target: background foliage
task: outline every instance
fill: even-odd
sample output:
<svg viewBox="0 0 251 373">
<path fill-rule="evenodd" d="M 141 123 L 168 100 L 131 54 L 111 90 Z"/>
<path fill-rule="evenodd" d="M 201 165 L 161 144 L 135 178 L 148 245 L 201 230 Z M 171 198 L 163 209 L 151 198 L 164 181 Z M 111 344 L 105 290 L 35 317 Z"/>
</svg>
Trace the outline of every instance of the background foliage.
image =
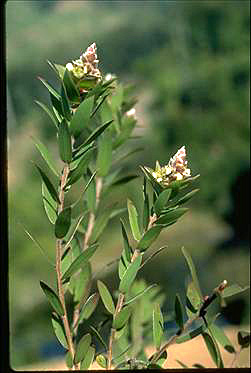
<svg viewBox="0 0 251 373">
<path fill-rule="evenodd" d="M 53 154 L 55 150 L 52 140 L 53 128 L 46 117 L 34 103 L 37 98 L 45 103 L 48 99 L 46 91 L 37 79 L 38 75 L 53 81 L 54 77 L 48 68 L 46 59 L 63 64 L 76 57 L 92 42 L 96 40 L 102 71 L 116 73 L 123 81 L 135 81 L 139 102 L 137 106 L 140 128 L 136 134 L 144 135 L 141 139 L 135 140 L 133 146 L 143 146 L 144 150 L 127 163 L 125 169 L 140 173 L 138 165 L 142 163 L 153 167 L 156 158 L 164 164 L 179 146 L 186 145 L 189 161 L 193 174 L 200 173 L 200 192 L 193 201 L 193 211 L 168 233 L 161 235 L 162 244 L 168 244 L 169 250 L 153 262 L 151 272 L 148 268 L 142 273 L 146 281 L 160 282 L 169 295 L 183 289 L 186 270 L 179 248 L 183 244 L 189 249 L 199 266 L 205 292 L 224 278 L 245 285 L 248 277 L 248 257 L 247 197 L 247 176 L 232 187 L 239 176 L 249 169 L 249 36 L 250 18 L 248 1 L 204 1 L 199 3 L 192 1 L 165 1 L 145 2 L 107 1 L 103 2 L 93 1 L 8 1 L 6 8 L 7 67 L 9 168 L 9 239 L 11 338 L 12 364 L 16 367 L 55 354 L 53 333 L 47 322 L 47 305 L 39 288 L 39 279 L 51 280 L 54 274 L 32 243 L 28 240 L 19 223 L 30 229 L 47 249 L 49 257 L 54 258 L 53 233 L 49 231 L 40 199 L 40 182 L 29 160 L 39 156 L 29 136 L 43 137 Z M 103 237 L 103 258 L 100 263 L 94 262 L 94 270 L 98 270 L 121 250 L 119 223 L 111 221 Z M 128 197 L 136 203 L 139 197 L 135 191 L 136 181 L 131 181 L 130 187 L 120 188 L 109 198 L 122 206 Z M 239 317 L 226 310 L 227 321 L 238 323 L 248 323 L 248 296 L 236 299 L 240 310 Z M 113 287 L 117 280 L 108 270 L 108 283 Z M 238 221 L 240 226 L 228 225 Z M 165 309 L 169 307 L 167 298 Z M 233 264 L 236 270 L 233 274 Z"/>
</svg>

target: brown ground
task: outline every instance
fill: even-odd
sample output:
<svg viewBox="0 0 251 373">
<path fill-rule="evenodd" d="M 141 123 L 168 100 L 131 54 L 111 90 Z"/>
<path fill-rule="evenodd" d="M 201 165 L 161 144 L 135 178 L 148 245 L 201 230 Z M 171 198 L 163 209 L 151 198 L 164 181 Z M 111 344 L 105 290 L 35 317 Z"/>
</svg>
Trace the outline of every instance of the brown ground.
<svg viewBox="0 0 251 373">
<path fill-rule="evenodd" d="M 168 358 L 163 368 L 182 368 L 176 360 L 179 360 L 191 368 L 196 362 L 208 368 L 216 368 L 206 348 L 202 337 L 199 336 L 190 341 L 180 344 L 171 345 L 168 351 Z M 58 370 L 67 370 L 64 360 L 52 360 L 43 363 L 32 365 L 22 368 L 27 371 L 35 371 Z M 250 348 L 243 350 L 240 355 L 239 362 L 239 367 L 250 367 Z M 234 358 L 234 354 L 229 353 L 220 347 L 223 360 L 226 368 L 231 367 L 231 364 Z M 236 338 L 237 332 L 234 328 L 229 328 L 224 331 L 235 347 L 238 349 L 237 339 Z M 147 348 L 146 352 L 150 355 L 155 351 L 151 348 Z M 102 370 L 95 362 L 91 369 L 98 369 Z"/>
</svg>

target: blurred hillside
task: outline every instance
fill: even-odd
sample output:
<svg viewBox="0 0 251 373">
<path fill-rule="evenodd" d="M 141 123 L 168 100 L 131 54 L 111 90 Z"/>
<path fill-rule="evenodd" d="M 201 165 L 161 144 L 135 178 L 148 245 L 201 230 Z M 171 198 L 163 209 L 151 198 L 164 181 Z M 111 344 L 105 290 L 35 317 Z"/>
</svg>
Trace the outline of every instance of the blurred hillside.
<svg viewBox="0 0 251 373">
<path fill-rule="evenodd" d="M 167 286 L 169 295 L 182 288 L 187 271 L 179 250 L 183 244 L 189 249 L 201 271 L 206 292 L 224 278 L 245 285 L 248 280 L 248 246 L 249 234 L 247 205 L 249 194 L 247 180 L 249 169 L 249 54 L 250 6 L 248 1 L 82 1 L 34 1 L 10 0 L 6 6 L 7 69 L 9 164 L 9 240 L 11 336 L 11 349 L 13 366 L 17 367 L 50 355 L 44 346 L 49 338 L 54 339 L 48 320 L 49 309 L 39 287 L 39 279 L 54 283 L 54 273 L 32 242 L 28 239 L 19 223 L 23 224 L 47 250 L 50 258 L 54 258 L 54 241 L 52 229 L 47 224 L 42 206 L 40 194 L 40 181 L 29 160 L 40 160 L 31 140 L 31 135 L 46 140 L 52 154 L 56 152 L 53 141 L 55 133 L 46 115 L 35 105 L 34 100 L 48 102 L 47 92 L 36 77 L 43 76 L 54 85 L 56 82 L 46 60 L 64 64 L 78 57 L 91 42 L 97 42 L 101 71 L 116 73 L 123 82 L 135 82 L 139 101 L 137 108 L 141 138 L 134 143 L 143 146 L 145 150 L 131 159 L 124 167 L 140 174 L 138 165 L 143 164 L 153 167 L 156 159 L 165 164 L 180 146 L 186 145 L 189 164 L 194 174 L 200 173 L 200 192 L 193 201 L 191 211 L 180 226 L 162 236 L 160 245 L 168 243 L 170 250 L 152 263 L 154 278 L 148 278 L 149 272 L 143 273 L 146 279 Z M 111 258 L 118 255 L 121 240 L 117 222 L 112 221 L 102 238 L 104 246 L 104 257 L 94 264 L 96 271 Z M 112 198 L 123 204 L 128 196 L 138 202 L 136 187 L 142 181 L 133 181 L 128 189 L 119 189 Z M 236 323 L 249 322 L 246 297 L 241 309 L 245 310 Z M 227 241 L 232 252 L 215 250 Z M 108 274 L 110 282 L 114 287 L 114 276 Z M 113 246 L 109 246 L 113 234 Z M 235 274 L 232 266 L 238 267 Z"/>
</svg>

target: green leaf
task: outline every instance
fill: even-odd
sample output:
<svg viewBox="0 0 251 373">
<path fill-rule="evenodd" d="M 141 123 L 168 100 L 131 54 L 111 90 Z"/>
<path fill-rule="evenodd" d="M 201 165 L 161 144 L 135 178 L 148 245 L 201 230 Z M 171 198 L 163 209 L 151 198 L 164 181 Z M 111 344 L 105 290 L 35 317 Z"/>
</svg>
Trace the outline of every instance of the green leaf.
<svg viewBox="0 0 251 373">
<path fill-rule="evenodd" d="M 57 202 L 53 199 L 46 186 L 44 182 L 42 180 L 42 191 L 43 203 L 45 210 L 46 213 L 49 220 L 54 225 L 57 219 Z"/>
<path fill-rule="evenodd" d="M 136 295 L 125 302 L 124 301 L 124 305 L 127 305 L 139 299 L 140 298 L 150 290 L 158 285 L 154 284 L 152 285 L 151 285 L 145 289 L 141 291 Z"/>
<path fill-rule="evenodd" d="M 73 81 L 71 74 L 68 69 L 65 69 L 64 71 L 63 80 L 67 94 L 68 98 L 69 98 L 70 102 L 77 104 L 80 102 L 80 94 L 78 89 Z"/>
<path fill-rule="evenodd" d="M 93 255 L 97 249 L 98 248 L 98 244 L 94 244 L 90 246 L 76 258 L 70 266 L 63 275 L 62 278 L 62 280 L 64 280 L 70 277 L 79 270 L 79 269 L 84 267 L 84 265 L 86 265 L 88 261 Z"/>
<path fill-rule="evenodd" d="M 86 202 L 87 200 L 87 205 L 89 210 L 94 213 L 96 208 L 96 182 L 94 178 L 93 178 L 89 185 L 88 189 L 86 190 L 85 197 Z M 92 175 L 92 173 L 90 169 L 88 167 L 87 170 L 85 177 L 84 175 L 84 178 L 87 184 Z"/>
<path fill-rule="evenodd" d="M 195 189 L 186 194 L 181 198 L 178 200 L 177 204 L 180 205 L 185 203 L 193 197 L 199 190 L 200 189 Z"/>
<path fill-rule="evenodd" d="M 97 166 L 99 174 L 103 177 L 107 175 L 111 166 L 112 160 L 112 137 L 110 132 L 106 131 L 102 136 L 100 139 L 98 149 Z"/>
<path fill-rule="evenodd" d="M 166 205 L 170 197 L 171 193 L 171 189 L 167 189 L 162 192 L 161 192 L 156 201 L 154 205 L 154 209 L 158 217 L 161 213 L 161 212 Z"/>
<path fill-rule="evenodd" d="M 210 327 L 211 332 L 216 340 L 224 347 L 224 349 L 230 353 L 235 353 L 235 350 L 231 342 L 227 336 L 225 334 L 223 330 L 214 324 L 213 323 Z"/>
<path fill-rule="evenodd" d="M 51 305 L 58 315 L 62 316 L 64 315 L 64 311 L 61 303 L 56 293 L 46 284 L 42 281 L 40 281 L 40 285 L 45 294 Z"/>
<path fill-rule="evenodd" d="M 119 263 L 119 269 L 118 267 L 119 275 L 120 280 L 123 276 L 126 270 L 131 262 L 131 250 L 130 248 L 128 239 L 124 224 L 121 218 L 120 220 L 123 238 L 124 248 L 122 251 L 122 254 Z"/>
<path fill-rule="evenodd" d="M 83 360 L 86 356 L 91 343 L 91 335 L 88 333 L 83 336 L 77 344 L 76 349 L 74 360 L 75 365 L 76 364 Z"/>
<path fill-rule="evenodd" d="M 66 236 L 66 235 L 69 230 L 71 223 L 71 207 L 70 207 L 63 209 L 58 216 L 55 225 L 55 236 L 59 239 L 61 239 Z"/>
<path fill-rule="evenodd" d="M 128 237 L 126 231 L 125 226 L 122 219 L 120 219 L 122 233 L 123 239 L 124 248 L 127 260 L 130 261 L 131 259 L 131 249 L 129 243 Z"/>
<path fill-rule="evenodd" d="M 56 176 L 59 176 L 55 166 L 52 158 L 47 147 L 41 142 L 37 139 L 33 138 L 35 145 L 39 151 L 41 155 L 46 162 L 49 167 Z"/>
<path fill-rule="evenodd" d="M 35 103 L 43 109 L 48 115 L 56 127 L 57 128 L 58 128 L 58 124 L 56 119 L 55 118 L 53 114 L 47 105 L 44 104 L 39 101 L 35 100 Z"/>
<path fill-rule="evenodd" d="M 197 291 L 193 281 L 191 281 L 188 285 L 187 289 L 186 300 L 187 311 L 189 318 L 195 317 L 194 316 L 198 310 L 202 302 L 200 297 Z"/>
<path fill-rule="evenodd" d="M 89 319 L 92 314 L 96 308 L 99 300 L 99 295 L 98 293 L 94 293 L 89 297 L 83 306 L 80 312 L 79 317 L 79 323 L 86 319 Z"/>
<path fill-rule="evenodd" d="M 104 346 L 105 350 L 108 350 L 108 348 L 104 340 L 97 329 L 91 325 L 90 324 L 90 328 L 94 334 L 103 346 Z"/>
<path fill-rule="evenodd" d="M 143 208 L 143 227 L 145 231 L 147 230 L 149 222 L 150 211 L 149 202 L 149 198 L 146 189 L 146 177 L 144 177 L 143 190 L 144 205 Z"/>
<path fill-rule="evenodd" d="M 64 72 L 66 68 L 66 67 L 62 65 L 56 64 L 48 60 L 47 61 L 47 62 L 49 65 L 61 80 L 63 79 Z"/>
<path fill-rule="evenodd" d="M 196 271 L 192 258 L 188 252 L 183 246 L 181 249 L 184 256 L 187 262 L 193 281 L 195 288 L 201 299 L 203 299 L 202 293 L 201 292 L 197 275 Z"/>
<path fill-rule="evenodd" d="M 110 121 L 105 123 L 96 128 L 91 134 L 84 142 L 83 145 L 85 145 L 85 146 L 91 143 L 102 134 L 105 130 L 112 122 L 112 120 Z"/>
<path fill-rule="evenodd" d="M 57 315 L 53 314 L 51 319 L 53 328 L 56 336 L 59 341 L 64 348 L 67 349 L 68 349 L 68 344 L 67 342 L 65 333 L 62 321 L 60 319 Z"/>
<path fill-rule="evenodd" d="M 95 348 L 91 346 L 90 346 L 86 354 L 84 359 L 82 361 L 80 366 L 80 370 L 88 370 L 92 363 L 95 355 Z"/>
<path fill-rule="evenodd" d="M 98 289 L 103 303 L 108 312 L 109 312 L 112 314 L 114 314 L 115 310 L 115 306 L 111 295 L 108 289 L 104 283 L 102 281 L 98 280 L 97 283 Z"/>
<path fill-rule="evenodd" d="M 40 174 L 40 175 L 48 190 L 48 191 L 53 199 L 57 202 L 60 203 L 60 201 L 57 193 L 53 185 L 46 174 L 44 172 L 39 166 L 35 164 L 36 167 Z"/>
<path fill-rule="evenodd" d="M 61 99 L 60 94 L 51 86 L 50 85 L 46 80 L 40 77 L 37 78 L 44 84 L 44 85 L 53 96 L 54 97 L 58 100 L 60 101 Z"/>
<path fill-rule="evenodd" d="M 52 108 L 55 115 L 59 123 L 61 122 L 63 117 L 64 117 L 64 111 L 63 113 L 61 98 L 57 98 L 51 93 L 50 92 L 50 97 L 52 105 Z"/>
<path fill-rule="evenodd" d="M 69 121 L 70 121 L 72 116 L 71 115 L 71 109 L 68 97 L 67 96 L 66 89 L 63 82 L 62 81 L 61 92 L 61 97 L 62 107 L 64 115 L 65 118 Z"/>
<path fill-rule="evenodd" d="M 139 229 L 138 220 L 138 214 L 136 208 L 130 200 L 128 198 L 127 202 L 127 206 L 129 217 L 130 226 L 132 231 L 133 236 L 135 240 L 139 241 L 141 237 L 141 234 Z"/>
<path fill-rule="evenodd" d="M 220 354 L 219 349 L 214 339 L 212 336 L 205 332 L 203 332 L 202 335 L 203 338 L 210 355 L 211 355 L 212 358 L 217 367 L 218 368 L 222 368 L 222 362 Z"/>
<path fill-rule="evenodd" d="M 159 304 L 155 304 L 153 311 L 153 336 L 154 344 L 157 350 L 159 350 L 161 345 L 161 342 L 163 334 L 163 330 L 164 322 L 162 312 L 161 312 Z"/>
<path fill-rule="evenodd" d="M 86 99 L 79 105 L 70 122 L 70 132 L 76 137 L 80 135 L 84 128 L 86 128 L 89 122 L 92 109 L 93 105 L 93 101 L 94 99 L 95 98 L 91 97 Z"/>
<path fill-rule="evenodd" d="M 130 317 L 132 312 L 132 308 L 128 306 L 124 306 L 121 311 L 117 314 L 113 321 L 112 327 L 117 330 L 118 330 L 122 329 L 127 322 Z"/>
<path fill-rule="evenodd" d="M 99 354 L 96 358 L 96 361 L 100 367 L 104 368 L 105 370 L 107 367 L 107 361 L 106 357 L 100 354 L 100 356 Z"/>
<path fill-rule="evenodd" d="M 188 211 L 188 208 L 176 208 L 172 210 L 167 212 L 161 216 L 161 217 L 156 220 L 156 224 L 161 224 L 165 225 L 166 224 L 171 224 L 169 223 L 174 222 L 178 219 Z"/>
<path fill-rule="evenodd" d="M 68 351 L 65 356 L 65 361 L 68 368 L 71 369 L 73 366 L 73 359 L 71 354 L 70 351 Z"/>
<path fill-rule="evenodd" d="M 182 304 L 180 298 L 178 294 L 176 294 L 175 303 L 175 317 L 176 323 L 182 331 L 184 324 L 182 309 Z"/>
<path fill-rule="evenodd" d="M 151 246 L 152 243 L 156 240 L 160 233 L 162 229 L 162 227 L 160 226 L 153 226 L 146 232 L 145 233 L 139 242 L 137 247 L 140 251 L 144 251 Z"/>
<path fill-rule="evenodd" d="M 242 287 L 237 284 L 234 284 L 227 287 L 221 292 L 221 296 L 224 298 L 226 298 L 240 293 L 248 289 L 249 287 L 250 286 Z"/>
<path fill-rule="evenodd" d="M 176 339 L 176 343 L 178 343 L 178 344 L 186 342 L 196 337 L 201 334 L 207 330 L 207 326 L 204 324 L 193 330 L 187 334 L 181 336 Z"/>
<path fill-rule="evenodd" d="M 240 348 L 245 348 L 249 347 L 250 343 L 250 332 L 243 331 L 239 331 L 237 336 L 239 345 L 242 347 Z"/>
<path fill-rule="evenodd" d="M 121 293 L 126 294 L 128 291 L 136 276 L 141 264 L 142 259 L 142 255 L 140 255 L 129 265 L 120 281 L 119 290 Z"/>
<path fill-rule="evenodd" d="M 60 157 L 63 162 L 70 163 L 72 159 L 72 148 L 71 137 L 68 126 L 67 122 L 64 120 L 60 123 L 59 128 L 58 135 L 59 147 L 59 151 Z"/>
<path fill-rule="evenodd" d="M 71 277 L 70 281 L 70 285 L 72 284 L 73 289 L 72 294 L 73 292 L 74 302 L 79 303 L 81 302 L 84 297 L 88 295 L 89 288 L 91 280 L 91 266 L 89 262 L 87 262 L 82 268 L 80 272 L 77 276 Z"/>
<path fill-rule="evenodd" d="M 91 159 L 93 154 L 94 148 L 89 148 L 83 155 L 81 160 L 78 164 L 77 167 L 70 171 L 69 177 L 65 187 L 67 187 L 77 182 L 84 174 L 89 163 Z"/>
</svg>

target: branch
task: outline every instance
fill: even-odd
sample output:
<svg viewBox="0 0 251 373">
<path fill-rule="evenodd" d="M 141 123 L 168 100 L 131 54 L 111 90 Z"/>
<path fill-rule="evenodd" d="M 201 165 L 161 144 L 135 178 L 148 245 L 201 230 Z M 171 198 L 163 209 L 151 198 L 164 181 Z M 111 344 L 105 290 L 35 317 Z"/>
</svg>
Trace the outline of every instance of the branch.
<svg viewBox="0 0 251 373">
<path fill-rule="evenodd" d="M 62 243 L 62 239 L 56 239 L 56 266 L 57 280 L 59 296 L 60 301 L 62 305 L 64 311 L 64 315 L 62 317 L 68 345 L 70 353 L 73 360 L 75 352 L 71 333 L 67 313 L 65 302 L 64 291 L 62 281 L 61 263 Z M 66 185 L 67 179 L 69 172 L 69 165 L 65 164 L 62 175 L 60 183 L 60 188 L 59 197 L 60 203 L 58 206 L 58 214 L 62 211 L 64 207 L 64 186 Z M 78 365 L 74 365 L 75 370 L 78 370 Z"/>
</svg>

